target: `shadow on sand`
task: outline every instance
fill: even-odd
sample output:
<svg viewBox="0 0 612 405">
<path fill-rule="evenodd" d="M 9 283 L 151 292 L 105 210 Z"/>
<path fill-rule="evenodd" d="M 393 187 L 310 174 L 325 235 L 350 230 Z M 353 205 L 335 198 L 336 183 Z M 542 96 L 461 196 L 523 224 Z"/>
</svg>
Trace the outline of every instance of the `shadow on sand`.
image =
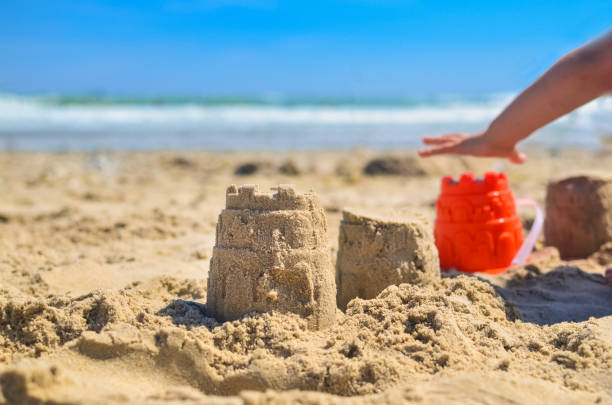
<svg viewBox="0 0 612 405">
<path fill-rule="evenodd" d="M 587 320 L 591 317 L 598 318 L 612 315 L 612 285 L 607 284 L 603 276 L 586 272 L 575 266 L 560 266 L 548 272 L 544 273 L 530 272 L 526 275 L 517 275 L 505 280 L 502 287 L 500 282 L 494 278 L 490 279 L 478 278 L 483 281 L 489 283 L 504 300 L 510 312 L 523 321 L 543 325 L 549 325 L 562 322 L 579 322 Z M 200 302 L 176 299 L 156 314 L 163 316 L 169 316 L 175 325 L 183 325 L 188 328 L 204 326 L 211 330 L 221 324 L 213 318 L 207 316 L 206 305 Z M 452 277 L 463 273 L 452 273 Z"/>
<path fill-rule="evenodd" d="M 505 286 L 501 287 L 492 283 L 495 290 L 506 302 L 506 304 L 514 308 L 521 320 L 541 325 L 549 325 L 562 322 L 578 322 L 587 320 L 591 317 L 598 318 L 612 315 L 612 285 L 607 284 L 603 276 L 586 272 L 577 267 L 571 266 L 560 266 L 543 274 L 531 273 L 524 277 L 514 277 L 506 281 Z"/>
<path fill-rule="evenodd" d="M 199 302 L 180 299 L 176 299 L 164 308 L 157 312 L 157 315 L 170 317 L 175 325 L 182 325 L 190 329 L 190 328 L 203 326 L 211 330 L 220 324 L 213 318 L 207 316 L 206 305 Z"/>
</svg>

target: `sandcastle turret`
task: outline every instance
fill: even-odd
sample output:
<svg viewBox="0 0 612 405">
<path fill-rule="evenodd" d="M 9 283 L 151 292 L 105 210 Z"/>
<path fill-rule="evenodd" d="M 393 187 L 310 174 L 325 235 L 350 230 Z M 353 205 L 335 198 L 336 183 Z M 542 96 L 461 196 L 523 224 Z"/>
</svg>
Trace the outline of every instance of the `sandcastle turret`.
<svg viewBox="0 0 612 405">
<path fill-rule="evenodd" d="M 423 217 L 413 214 L 410 219 L 400 218 L 391 214 L 381 215 L 362 214 L 344 210 L 340 226 L 338 255 L 336 268 L 337 296 L 337 305 L 344 310 L 350 300 L 355 298 L 372 299 L 389 286 L 403 283 L 422 284 L 440 278 L 440 270 L 438 254 L 430 228 Z"/>
<path fill-rule="evenodd" d="M 216 233 L 216 244 L 213 250 L 208 280 L 207 307 L 209 314 L 222 321 L 234 320 L 248 313 L 275 311 L 295 313 L 307 319 L 311 329 L 323 329 L 334 322 L 336 308 L 335 299 L 336 287 L 327 245 L 327 225 L 324 212 L 314 193 L 298 194 L 289 186 L 279 186 L 274 194 L 260 193 L 257 186 L 246 185 L 239 188 L 233 185 L 227 189 L 226 207 L 219 216 Z"/>
</svg>

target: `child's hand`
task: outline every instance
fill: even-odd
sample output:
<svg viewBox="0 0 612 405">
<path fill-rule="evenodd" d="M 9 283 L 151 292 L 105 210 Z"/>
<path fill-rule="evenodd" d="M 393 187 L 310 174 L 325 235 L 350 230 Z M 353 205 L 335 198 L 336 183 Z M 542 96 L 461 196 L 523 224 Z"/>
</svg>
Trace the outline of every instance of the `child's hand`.
<svg viewBox="0 0 612 405">
<path fill-rule="evenodd" d="M 519 141 L 526 138 L 538 129 L 584 104 L 612 90 L 612 31 L 600 39 L 575 50 L 561 59 L 509 104 L 499 116 L 493 120 L 486 131 L 470 135 L 456 133 L 434 137 L 423 138 L 423 143 L 431 148 L 419 150 L 419 156 L 426 157 L 442 154 L 457 154 L 487 157 L 497 157 L 506 158 L 515 163 L 524 163 L 526 156 L 518 152 L 516 145 Z"/>
<path fill-rule="evenodd" d="M 486 132 L 469 135 L 457 133 L 443 135 L 436 137 L 424 137 L 422 140 L 424 144 L 430 147 L 429 149 L 423 149 L 418 152 L 421 157 L 426 157 L 443 154 L 455 154 L 468 155 L 482 157 L 496 157 L 507 158 L 513 163 L 521 164 L 526 160 L 526 156 L 518 151 L 515 145 L 509 146 L 504 146 L 494 142 L 491 136 Z"/>
</svg>

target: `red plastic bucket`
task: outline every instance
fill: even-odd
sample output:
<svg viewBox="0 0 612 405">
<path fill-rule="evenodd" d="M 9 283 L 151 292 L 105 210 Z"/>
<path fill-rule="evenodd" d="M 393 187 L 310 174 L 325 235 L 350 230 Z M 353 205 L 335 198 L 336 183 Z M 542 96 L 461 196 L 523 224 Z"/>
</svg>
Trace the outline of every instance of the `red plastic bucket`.
<svg viewBox="0 0 612 405">
<path fill-rule="evenodd" d="M 453 268 L 467 273 L 482 272 L 493 274 L 501 273 L 510 266 L 523 242 L 523 234 L 522 225 L 516 209 L 515 197 L 508 185 L 507 176 L 503 173 L 487 172 L 483 179 L 475 179 L 473 173 L 467 173 L 461 176 L 458 182 L 449 177 L 443 178 L 441 186 L 441 193 L 436 203 L 437 213 L 434 234 L 439 254 L 441 268 L 445 270 Z"/>
</svg>

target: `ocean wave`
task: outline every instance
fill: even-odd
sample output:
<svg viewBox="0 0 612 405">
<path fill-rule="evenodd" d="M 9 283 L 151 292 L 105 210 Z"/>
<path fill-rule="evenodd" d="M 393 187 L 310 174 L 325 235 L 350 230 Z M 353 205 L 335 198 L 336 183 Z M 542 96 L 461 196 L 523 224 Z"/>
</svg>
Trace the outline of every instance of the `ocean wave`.
<svg viewBox="0 0 612 405">
<path fill-rule="evenodd" d="M 368 144 L 374 146 L 414 146 L 418 143 L 419 135 L 455 131 L 469 131 L 482 129 L 512 100 L 513 94 L 504 93 L 475 97 L 444 96 L 391 100 L 350 100 L 302 99 L 196 98 L 178 98 L 150 99 L 142 98 L 120 99 L 87 97 L 27 96 L 0 93 L 0 137 L 8 137 L 19 146 L 20 135 L 46 134 L 44 149 L 52 140 L 51 134 L 62 133 L 63 145 L 77 144 L 87 148 L 83 135 L 108 133 L 138 135 L 139 142 L 131 140 L 131 146 L 147 148 L 147 135 L 155 134 L 159 146 L 160 134 L 168 137 L 164 144 L 176 147 L 191 145 L 214 147 L 230 144 L 228 139 L 216 139 L 222 136 L 248 139 L 249 147 L 260 148 L 289 146 L 300 147 L 304 145 L 324 147 L 338 145 Z M 598 135 L 612 131 L 612 98 L 604 97 L 589 104 L 556 122 L 539 138 L 550 143 L 565 142 L 596 145 Z M 186 139 L 189 133 L 200 139 Z M 122 148 L 120 141 L 115 147 Z"/>
<path fill-rule="evenodd" d="M 0 97 L 0 129 L 32 128 L 40 125 L 60 126 L 68 128 L 83 128 L 132 125 L 160 125 L 164 124 L 175 126 L 199 124 L 208 125 L 239 125 L 284 124 L 309 125 L 325 124 L 376 125 L 394 125 L 463 122 L 480 122 L 490 119 L 503 107 L 507 98 L 498 97 L 482 102 L 456 100 L 434 103 L 429 100 L 409 106 L 402 104 L 373 105 L 357 104 L 318 105 L 310 103 L 287 105 L 252 105 L 237 103 L 203 105 L 190 103 L 162 105 L 154 104 L 143 104 L 111 103 L 96 104 L 88 102 L 80 104 L 49 103 L 46 98 L 24 97 L 5 95 Z"/>
</svg>

